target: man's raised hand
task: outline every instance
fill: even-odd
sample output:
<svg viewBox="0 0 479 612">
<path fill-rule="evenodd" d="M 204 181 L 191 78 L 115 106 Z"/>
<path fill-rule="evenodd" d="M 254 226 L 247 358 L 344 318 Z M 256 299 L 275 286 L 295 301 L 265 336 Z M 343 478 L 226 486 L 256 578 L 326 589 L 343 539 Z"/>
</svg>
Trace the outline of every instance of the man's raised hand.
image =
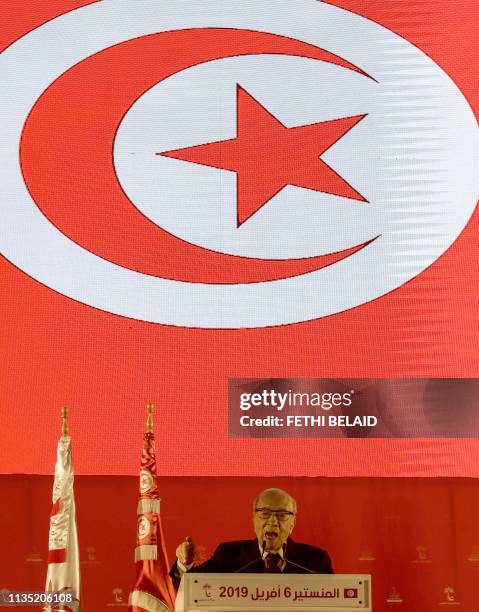
<svg viewBox="0 0 479 612">
<path fill-rule="evenodd" d="M 196 545 L 191 537 L 187 536 L 184 541 L 177 547 L 176 551 L 176 555 L 178 559 L 183 565 L 187 566 L 191 564 L 198 558 Z"/>
</svg>

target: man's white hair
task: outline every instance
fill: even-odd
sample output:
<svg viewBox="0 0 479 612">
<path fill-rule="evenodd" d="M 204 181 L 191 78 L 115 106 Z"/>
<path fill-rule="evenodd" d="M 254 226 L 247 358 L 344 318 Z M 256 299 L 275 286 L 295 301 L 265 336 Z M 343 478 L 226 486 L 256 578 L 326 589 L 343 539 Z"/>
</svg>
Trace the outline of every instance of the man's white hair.
<svg viewBox="0 0 479 612">
<path fill-rule="evenodd" d="M 266 495 L 270 495 L 270 494 L 278 496 L 284 496 L 288 498 L 292 502 L 294 514 L 297 512 L 297 505 L 296 501 L 290 494 L 283 490 L 278 488 L 268 488 L 257 495 L 253 502 L 253 510 L 256 510 L 258 501 L 262 497 Z"/>
</svg>

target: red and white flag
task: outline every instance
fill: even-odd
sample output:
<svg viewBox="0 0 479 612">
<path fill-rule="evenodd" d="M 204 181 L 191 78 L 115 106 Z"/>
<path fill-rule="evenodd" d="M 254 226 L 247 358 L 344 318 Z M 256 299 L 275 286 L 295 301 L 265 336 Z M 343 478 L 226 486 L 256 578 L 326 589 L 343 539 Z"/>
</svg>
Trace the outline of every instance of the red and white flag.
<svg viewBox="0 0 479 612">
<path fill-rule="evenodd" d="M 135 556 L 137 576 L 135 586 L 129 597 L 129 612 L 169 612 L 174 610 L 174 591 L 168 573 L 169 565 L 167 559 L 160 519 L 160 499 L 158 494 L 154 432 L 145 432 L 141 460 L 139 490 L 137 534 L 137 546 L 135 550 Z"/>
<path fill-rule="evenodd" d="M 57 592 L 70 591 L 74 598 L 74 605 L 55 605 L 44 608 L 47 612 L 79 610 L 80 576 L 80 567 L 74 493 L 74 477 L 70 436 L 63 434 L 58 443 L 52 499 L 53 504 L 50 519 L 48 566 L 46 582 L 46 591 Z"/>
</svg>

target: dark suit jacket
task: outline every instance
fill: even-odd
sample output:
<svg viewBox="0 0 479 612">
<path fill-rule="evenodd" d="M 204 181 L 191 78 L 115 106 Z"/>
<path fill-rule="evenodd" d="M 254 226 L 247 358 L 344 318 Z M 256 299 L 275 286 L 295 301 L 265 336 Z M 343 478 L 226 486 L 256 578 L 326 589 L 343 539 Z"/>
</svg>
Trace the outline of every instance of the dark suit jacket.
<svg viewBox="0 0 479 612">
<path fill-rule="evenodd" d="M 212 557 L 203 563 L 188 571 L 192 572 L 221 573 L 234 573 L 240 570 L 246 573 L 264 573 L 264 563 L 260 556 L 257 540 L 243 540 L 223 543 L 217 547 Z M 333 574 L 333 570 L 330 558 L 326 551 L 311 545 L 298 543 L 288 538 L 285 553 L 286 565 L 282 573 L 308 573 L 303 567 L 315 573 Z M 174 586 L 178 588 L 181 577 L 175 562 L 170 571 Z"/>
</svg>

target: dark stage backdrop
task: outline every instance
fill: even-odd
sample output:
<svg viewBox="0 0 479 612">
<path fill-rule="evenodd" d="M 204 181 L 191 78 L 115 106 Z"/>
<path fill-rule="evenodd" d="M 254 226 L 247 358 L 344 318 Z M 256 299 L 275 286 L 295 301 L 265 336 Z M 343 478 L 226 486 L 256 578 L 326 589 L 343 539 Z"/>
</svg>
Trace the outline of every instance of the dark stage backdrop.
<svg viewBox="0 0 479 612">
<path fill-rule="evenodd" d="M 474 479 L 441 479 L 205 478 L 171 478 L 160 478 L 163 525 L 171 562 L 177 543 L 188 534 L 194 537 L 206 556 L 211 555 L 217 542 L 252 537 L 251 504 L 257 492 L 269 486 L 281 486 L 298 499 L 299 513 L 294 535 L 297 541 L 313 543 L 329 550 L 337 573 L 369 573 L 373 574 L 374 611 L 395 610 L 399 612 L 430 612 L 444 609 L 447 593 L 461 603 L 461 612 L 476 612 L 479 586 L 479 483 Z M 85 612 L 97 612 L 125 607 L 134 578 L 134 554 L 136 523 L 137 479 L 132 477 L 83 476 L 76 478 L 75 487 L 77 505 L 84 606 Z M 0 589 L 44 589 L 52 477 L 11 475 L 0 477 L 1 504 L 0 513 Z"/>
</svg>

